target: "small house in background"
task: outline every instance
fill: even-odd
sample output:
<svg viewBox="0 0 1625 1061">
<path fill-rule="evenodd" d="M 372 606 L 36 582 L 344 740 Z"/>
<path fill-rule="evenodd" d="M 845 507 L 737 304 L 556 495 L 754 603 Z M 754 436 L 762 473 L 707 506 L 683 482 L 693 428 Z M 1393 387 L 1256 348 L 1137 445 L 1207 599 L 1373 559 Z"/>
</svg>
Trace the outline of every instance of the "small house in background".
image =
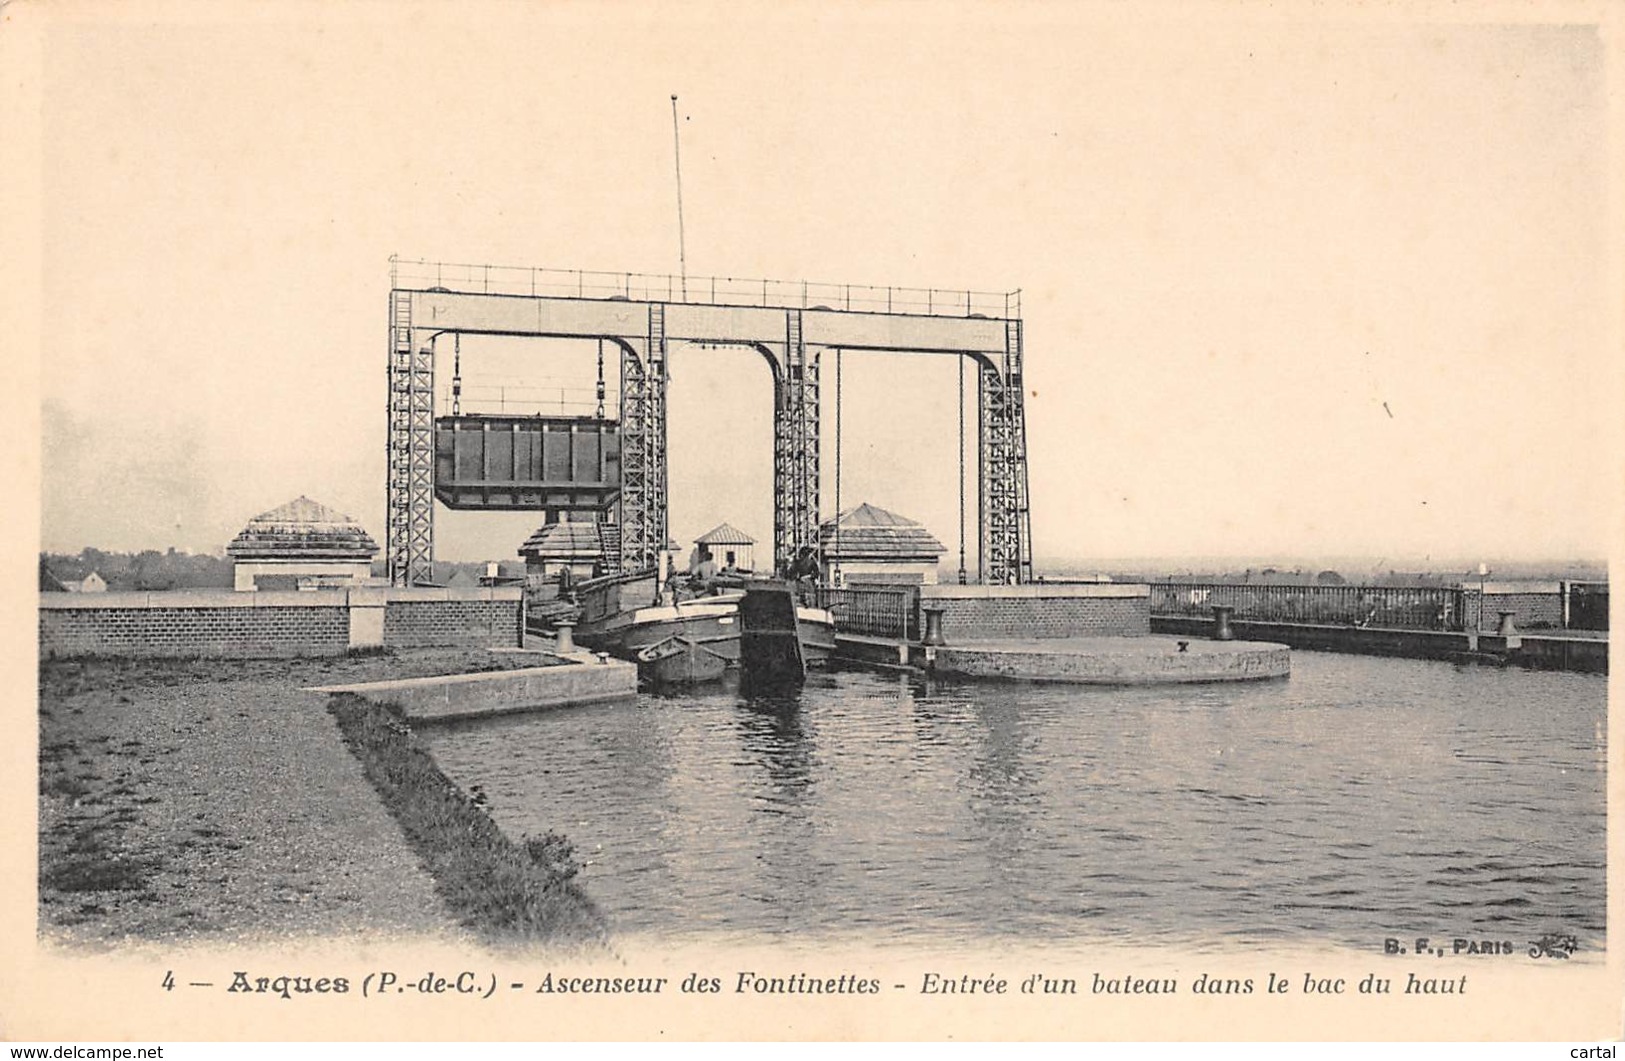
<svg viewBox="0 0 1625 1061">
<path fill-rule="evenodd" d="M 499 570 L 503 570 L 512 577 L 494 582 L 488 581 L 488 573 L 496 562 L 459 562 L 438 560 L 430 563 L 425 571 L 412 584 L 419 588 L 446 588 L 465 589 L 499 585 L 522 584 L 524 580 L 522 565 L 499 566 Z M 511 568 L 520 568 L 517 572 Z"/>
<path fill-rule="evenodd" d="M 303 496 L 254 517 L 225 550 L 234 563 L 235 588 L 241 591 L 283 589 L 310 589 L 352 585 L 369 581 L 372 558 L 380 549 L 356 520 Z"/>
<path fill-rule="evenodd" d="M 479 587 L 525 586 L 526 581 L 525 565 L 506 562 L 488 561 L 485 566 L 485 573 L 478 578 Z"/>
<path fill-rule="evenodd" d="M 694 571 L 708 554 L 719 570 L 731 567 L 742 573 L 754 572 L 754 539 L 726 522 L 695 538 L 695 549 L 691 557 L 689 568 Z"/>
<path fill-rule="evenodd" d="M 864 502 L 819 525 L 825 582 L 835 586 L 866 584 L 913 585 L 936 585 L 938 563 L 947 550 L 941 542 L 919 523 Z"/>
<path fill-rule="evenodd" d="M 71 579 L 55 580 L 59 588 L 68 592 L 77 593 L 85 592 L 92 593 L 106 592 L 108 588 L 106 581 L 98 572 L 92 571 L 82 579 Z"/>
</svg>

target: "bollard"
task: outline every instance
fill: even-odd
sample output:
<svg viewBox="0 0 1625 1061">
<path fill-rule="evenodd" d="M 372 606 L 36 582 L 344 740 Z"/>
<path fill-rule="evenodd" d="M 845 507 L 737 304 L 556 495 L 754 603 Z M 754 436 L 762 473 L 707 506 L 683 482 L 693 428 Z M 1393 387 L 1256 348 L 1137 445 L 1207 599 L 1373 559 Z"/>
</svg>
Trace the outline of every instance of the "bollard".
<svg viewBox="0 0 1625 1061">
<path fill-rule="evenodd" d="M 942 629 L 942 619 L 945 608 L 938 606 L 926 606 L 922 608 L 925 619 L 925 629 L 922 643 L 927 646 L 941 646 L 945 644 Z"/>
<path fill-rule="evenodd" d="M 561 654 L 572 653 L 577 650 L 572 637 L 573 623 L 567 622 L 556 623 L 556 651 Z"/>
<path fill-rule="evenodd" d="M 1235 636 L 1231 626 L 1231 620 L 1234 610 L 1234 606 L 1224 605 L 1213 605 L 1214 627 L 1212 639 L 1218 641 L 1227 641 L 1234 640 Z"/>
<path fill-rule="evenodd" d="M 1514 611 L 1500 611 L 1496 636 L 1502 640 L 1502 646 L 1504 651 L 1509 653 L 1521 651 L 1521 635 L 1516 629 L 1513 621 Z"/>
</svg>

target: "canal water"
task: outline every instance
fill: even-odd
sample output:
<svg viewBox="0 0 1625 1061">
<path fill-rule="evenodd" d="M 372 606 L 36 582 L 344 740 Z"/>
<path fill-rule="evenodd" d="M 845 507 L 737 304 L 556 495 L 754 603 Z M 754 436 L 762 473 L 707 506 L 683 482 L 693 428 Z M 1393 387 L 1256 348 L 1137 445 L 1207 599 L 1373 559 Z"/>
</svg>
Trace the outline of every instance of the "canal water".
<svg viewBox="0 0 1625 1061">
<path fill-rule="evenodd" d="M 1599 677 L 1295 651 L 1291 679 L 1260 683 L 1148 688 L 930 682 L 858 670 L 815 675 L 795 699 L 747 701 L 733 685 L 423 729 L 441 768 L 462 787 L 482 786 L 495 819 L 513 839 L 554 829 L 568 834 L 585 865 L 580 878 L 618 932 L 696 939 L 775 936 L 960 941 L 994 936 L 1016 941 L 1111 940 L 1202 949 L 1303 944 L 1380 948 L 1385 937 L 1530 941 L 1549 934 L 1573 935 L 1594 955 L 1604 942 L 1606 680 Z"/>
</svg>

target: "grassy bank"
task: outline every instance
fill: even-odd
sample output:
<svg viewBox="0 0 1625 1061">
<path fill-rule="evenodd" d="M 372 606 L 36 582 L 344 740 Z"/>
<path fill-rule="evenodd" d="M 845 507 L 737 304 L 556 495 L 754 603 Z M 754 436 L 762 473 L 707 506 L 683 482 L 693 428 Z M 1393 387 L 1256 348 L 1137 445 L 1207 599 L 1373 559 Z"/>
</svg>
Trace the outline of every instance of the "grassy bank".
<svg viewBox="0 0 1625 1061">
<path fill-rule="evenodd" d="M 568 841 L 554 833 L 526 839 L 519 845 L 509 840 L 482 809 L 445 776 L 398 715 L 361 697 L 346 694 L 332 697 L 329 707 L 351 751 L 433 878 L 443 901 L 465 926 L 490 943 L 541 942 L 585 945 L 604 941 L 604 919 L 572 879 L 578 868 Z"/>
<path fill-rule="evenodd" d="M 385 811 L 320 698 L 300 689 L 312 685 L 481 670 L 513 658 L 481 650 L 417 650 L 370 656 L 264 660 L 175 660 L 96 658 L 42 661 L 39 670 L 39 913 L 41 934 L 63 944 L 101 946 L 137 941 L 272 942 L 293 939 L 466 939 L 427 871 Z"/>
</svg>

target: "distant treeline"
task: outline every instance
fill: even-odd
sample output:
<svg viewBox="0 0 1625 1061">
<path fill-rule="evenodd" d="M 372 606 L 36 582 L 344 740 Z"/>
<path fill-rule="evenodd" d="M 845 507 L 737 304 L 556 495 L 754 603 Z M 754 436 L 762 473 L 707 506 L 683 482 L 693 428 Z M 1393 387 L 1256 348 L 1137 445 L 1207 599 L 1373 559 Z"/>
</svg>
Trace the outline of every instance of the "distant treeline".
<svg viewBox="0 0 1625 1061">
<path fill-rule="evenodd" d="M 147 550 L 136 553 L 111 552 L 88 547 L 77 554 L 40 553 L 40 589 L 47 589 L 52 578 L 61 583 L 78 583 L 94 572 L 105 581 L 109 591 L 155 591 L 177 589 L 230 588 L 234 586 L 233 562 L 229 558 L 204 554 L 196 555 L 170 548 L 166 551 Z M 486 574 L 486 563 L 436 561 L 432 567 L 432 581 L 443 586 L 460 573 L 470 585 Z M 502 567 L 505 575 L 523 577 L 524 564 L 509 562 Z M 383 577 L 388 573 L 384 560 L 375 560 L 371 567 L 372 576 Z"/>
<path fill-rule="evenodd" d="M 234 583 L 233 564 L 228 558 L 206 555 L 195 555 L 169 548 L 165 553 L 150 549 L 137 553 L 108 552 L 88 547 L 75 555 L 42 553 L 40 557 L 42 589 L 48 581 L 47 574 L 62 582 L 78 582 L 93 573 L 98 574 L 112 591 L 145 591 L 196 588 L 231 588 Z"/>
<path fill-rule="evenodd" d="M 1482 576 L 1476 570 L 1378 571 L 1367 569 L 1315 569 L 1310 567 L 1278 568 L 1273 566 L 1224 568 L 1185 566 L 1173 562 L 1166 567 L 1133 570 L 1108 566 L 1101 571 L 1119 582 L 1152 582 L 1173 581 L 1223 584 L 1298 585 L 1353 585 L 1404 588 L 1447 588 L 1478 582 Z M 1580 562 L 1510 562 L 1490 567 L 1487 578 L 1502 580 L 1608 580 L 1606 565 Z M 1053 578 L 1086 577 L 1097 570 L 1082 562 L 1062 562 L 1046 566 L 1041 573 Z"/>
</svg>

